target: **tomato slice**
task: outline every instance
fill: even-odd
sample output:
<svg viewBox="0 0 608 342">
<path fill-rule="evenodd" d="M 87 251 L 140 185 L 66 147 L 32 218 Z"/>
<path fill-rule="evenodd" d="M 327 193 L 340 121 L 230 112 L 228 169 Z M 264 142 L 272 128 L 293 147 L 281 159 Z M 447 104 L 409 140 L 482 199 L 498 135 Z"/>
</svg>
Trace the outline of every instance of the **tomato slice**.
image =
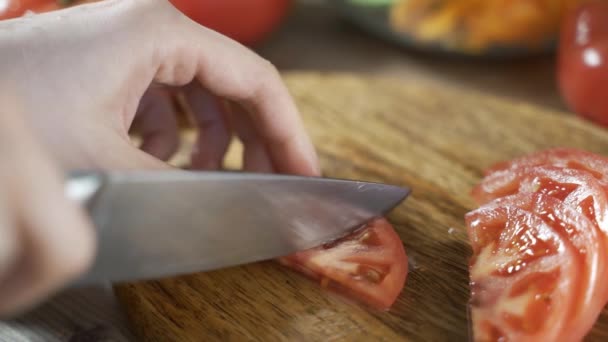
<svg viewBox="0 0 608 342">
<path fill-rule="evenodd" d="M 378 218 L 371 221 L 362 228 L 347 236 L 332 243 L 312 249 L 296 253 L 279 259 L 280 263 L 303 274 L 312 279 L 320 282 L 322 287 L 331 289 L 380 310 L 388 310 L 393 304 L 403 289 L 406 280 L 408 269 L 408 259 L 401 241 L 390 223 L 385 218 Z"/>
<path fill-rule="evenodd" d="M 572 148 L 553 148 L 534 153 L 508 161 L 498 163 L 484 172 L 486 177 L 499 173 L 505 174 L 523 167 L 538 166 L 552 166 L 586 171 L 590 173 L 604 184 L 608 184 L 608 158 L 589 152 Z"/>
<path fill-rule="evenodd" d="M 512 195 L 493 201 L 466 215 L 466 223 L 474 254 L 470 264 L 471 292 L 471 313 L 475 340 L 492 341 L 530 341 L 549 340 L 572 341 L 582 339 L 600 314 L 606 299 L 606 260 L 603 239 L 598 239 L 592 222 L 583 215 L 557 199 L 541 193 Z"/>
<path fill-rule="evenodd" d="M 508 173 L 498 172 L 487 177 L 477 186 L 472 190 L 472 195 L 478 203 L 483 204 L 497 198 L 523 192 L 527 193 L 540 192 L 556 198 L 577 209 L 593 222 L 598 229 L 608 235 L 608 198 L 606 194 L 606 187 L 601 185 L 601 183 L 588 172 L 554 167 L 524 167 Z"/>
</svg>

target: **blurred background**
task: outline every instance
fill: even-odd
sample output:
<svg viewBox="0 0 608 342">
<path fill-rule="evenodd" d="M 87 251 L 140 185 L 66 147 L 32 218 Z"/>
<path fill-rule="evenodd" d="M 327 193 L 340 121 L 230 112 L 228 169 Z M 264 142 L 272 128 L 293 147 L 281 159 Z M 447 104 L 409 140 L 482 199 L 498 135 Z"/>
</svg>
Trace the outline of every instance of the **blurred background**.
<svg viewBox="0 0 608 342">
<path fill-rule="evenodd" d="M 576 113 L 599 124 L 608 126 L 608 101 L 603 90 L 608 88 L 608 1 L 604 0 L 239 0 L 219 1 L 170 0 L 181 10 L 199 23 L 221 32 L 253 48 L 283 71 L 353 72 L 426 82 L 437 82 L 488 93 L 514 101 L 523 101 L 562 113 Z"/>
<path fill-rule="evenodd" d="M 353 72 L 427 82 L 438 82 L 483 92 L 517 101 L 523 101 L 563 112 L 575 112 L 598 123 L 608 123 L 608 104 L 599 89 L 608 89 L 607 69 L 602 51 L 608 51 L 608 1 L 601 0 L 219 0 L 169 0 L 195 21 L 229 36 L 252 48 L 271 61 L 282 71 Z M 4 19 L 99 0 L 0 0 L 0 20 Z M 579 37 L 594 38 L 582 42 Z"/>
<path fill-rule="evenodd" d="M 380 2 L 389 3 L 391 1 L 373 0 L 366 2 L 359 1 L 364 9 L 355 14 L 351 7 L 336 5 L 345 1 L 296 0 L 285 21 L 274 34 L 258 46 L 257 50 L 282 70 L 307 70 L 360 72 L 398 78 L 416 79 L 422 82 L 440 82 L 526 101 L 561 110 L 567 109 L 560 96 L 556 82 L 556 58 L 551 48 L 529 49 L 520 47 L 517 41 L 513 42 L 513 50 L 492 51 L 493 56 L 484 56 L 484 52 L 477 53 L 457 50 L 448 54 L 435 45 L 428 48 L 424 42 L 417 43 L 404 36 L 400 41 L 379 29 L 373 30 L 374 21 L 385 23 L 387 32 L 391 29 L 388 15 L 377 15 L 379 8 L 391 6 L 373 5 Z M 369 15 L 356 16 L 367 11 Z"/>
</svg>

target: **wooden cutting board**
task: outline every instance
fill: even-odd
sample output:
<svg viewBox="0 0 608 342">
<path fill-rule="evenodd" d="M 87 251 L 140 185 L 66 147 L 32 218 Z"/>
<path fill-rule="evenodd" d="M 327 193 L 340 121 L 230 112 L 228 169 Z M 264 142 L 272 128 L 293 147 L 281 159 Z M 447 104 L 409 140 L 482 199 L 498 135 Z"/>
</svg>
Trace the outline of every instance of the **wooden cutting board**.
<svg viewBox="0 0 608 342">
<path fill-rule="evenodd" d="M 213 272 L 170 279 L 117 286 L 116 293 L 126 309 L 133 330 L 143 341 L 466 341 L 468 337 L 467 302 L 469 296 L 467 266 L 470 253 L 463 221 L 464 214 L 475 207 L 469 195 L 471 188 L 480 180 L 482 170 L 495 162 L 552 146 L 570 146 L 608 154 L 608 132 L 580 120 L 566 113 L 548 112 L 536 107 L 457 89 L 396 80 L 366 78 L 350 75 L 290 73 L 285 79 L 300 108 L 308 129 L 319 151 L 325 176 L 376 181 L 413 187 L 412 196 L 388 216 L 403 241 L 411 261 L 406 287 L 390 312 L 374 312 L 322 290 L 315 284 L 273 262 L 265 262 Z M 608 309 L 595 325 L 588 340 L 608 340 Z M 239 146 L 234 144 L 227 161 L 229 166 L 238 166 Z M 186 143 L 176 162 L 184 162 L 189 147 Z M 185 136 L 190 144 L 193 138 L 190 134 Z"/>
</svg>

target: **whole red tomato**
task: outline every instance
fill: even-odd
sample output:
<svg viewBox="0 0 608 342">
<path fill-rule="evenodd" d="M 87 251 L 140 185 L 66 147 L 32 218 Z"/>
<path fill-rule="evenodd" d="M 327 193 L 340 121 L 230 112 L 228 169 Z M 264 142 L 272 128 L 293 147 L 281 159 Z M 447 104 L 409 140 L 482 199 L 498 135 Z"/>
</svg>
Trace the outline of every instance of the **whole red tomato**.
<svg viewBox="0 0 608 342">
<path fill-rule="evenodd" d="M 292 0 L 169 0 L 177 8 L 190 18 L 204 26 L 221 33 L 243 44 L 251 46 L 260 43 L 280 25 L 291 7 Z"/>
<path fill-rule="evenodd" d="M 96 2 L 101 0 L 0 0 L 0 20 L 10 19 L 22 16 L 29 12 L 36 13 L 42 13 L 49 12 L 68 7 L 88 3 Z"/>
<path fill-rule="evenodd" d="M 608 1 L 602 0 L 592 0 L 584 2 L 579 8 L 568 15 L 564 22 L 561 35 L 559 54 L 558 79 L 561 93 L 571 110 L 584 117 L 604 126 L 608 127 Z"/>
<path fill-rule="evenodd" d="M 193 20 L 207 27 L 223 34 L 246 45 L 253 46 L 260 43 L 277 29 L 287 15 L 293 0 L 169 0 L 173 5 Z M 82 0 L 0 0 L 0 20 L 13 18 L 21 16 L 29 10 L 38 13 L 50 11 L 69 6 L 92 1 Z"/>
<path fill-rule="evenodd" d="M 19 17 L 26 13 L 29 10 L 36 10 L 36 9 L 53 7 L 58 8 L 59 6 L 57 0 L 0 0 L 0 20 L 9 19 Z"/>
</svg>

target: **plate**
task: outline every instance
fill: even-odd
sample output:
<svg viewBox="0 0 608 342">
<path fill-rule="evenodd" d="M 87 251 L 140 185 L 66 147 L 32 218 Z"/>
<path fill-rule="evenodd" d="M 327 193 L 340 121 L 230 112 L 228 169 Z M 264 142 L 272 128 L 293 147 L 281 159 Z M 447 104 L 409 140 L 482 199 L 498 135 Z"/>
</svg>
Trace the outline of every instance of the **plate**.
<svg viewBox="0 0 608 342">
<path fill-rule="evenodd" d="M 549 40 L 537 49 L 532 49 L 527 47 L 512 45 L 496 45 L 478 53 L 467 51 L 436 42 L 421 42 L 417 40 L 410 35 L 394 31 L 390 24 L 389 16 L 390 6 L 385 4 L 377 5 L 367 5 L 359 4 L 353 0 L 328 0 L 328 2 L 339 14 L 343 18 L 357 26 L 366 32 L 392 44 L 411 50 L 451 57 L 458 57 L 492 59 L 512 59 L 553 53 L 557 46 L 556 39 Z"/>
</svg>

